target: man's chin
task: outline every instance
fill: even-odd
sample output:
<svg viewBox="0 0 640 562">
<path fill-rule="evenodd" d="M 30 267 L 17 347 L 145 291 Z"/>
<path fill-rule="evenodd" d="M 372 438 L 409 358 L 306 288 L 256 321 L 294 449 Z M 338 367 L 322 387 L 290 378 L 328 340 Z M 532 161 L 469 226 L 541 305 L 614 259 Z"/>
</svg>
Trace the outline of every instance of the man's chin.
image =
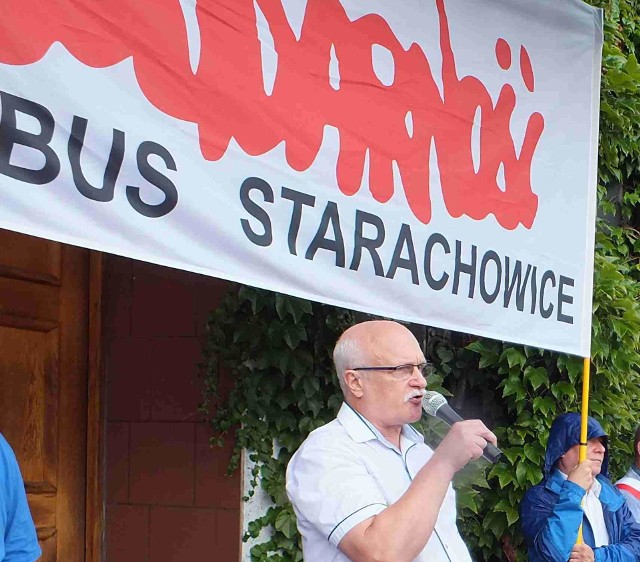
<svg viewBox="0 0 640 562">
<path fill-rule="evenodd" d="M 409 415 L 409 419 L 407 423 L 414 423 L 420 420 L 422 416 L 422 409 L 421 404 L 414 404 L 410 402 L 406 403 L 411 407 L 411 412 Z"/>
<path fill-rule="evenodd" d="M 421 418 L 422 417 L 421 414 L 420 414 L 411 418 L 408 423 L 414 423 L 418 422 Z"/>
</svg>

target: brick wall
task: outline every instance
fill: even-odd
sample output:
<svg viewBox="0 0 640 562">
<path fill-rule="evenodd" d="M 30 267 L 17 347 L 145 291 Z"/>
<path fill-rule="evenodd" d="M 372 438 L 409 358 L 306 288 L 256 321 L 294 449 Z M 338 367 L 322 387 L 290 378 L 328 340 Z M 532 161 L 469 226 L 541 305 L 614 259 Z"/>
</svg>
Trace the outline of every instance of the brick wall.
<svg viewBox="0 0 640 562">
<path fill-rule="evenodd" d="M 231 448 L 211 449 L 208 444 L 209 430 L 196 412 L 200 397 L 200 387 L 196 380 L 196 365 L 200 360 L 207 313 L 217 305 L 228 286 L 227 282 L 108 255 L 105 268 L 104 302 L 107 392 L 106 513 L 105 562 L 235 562 L 239 560 L 241 482 L 238 471 L 231 477 L 225 475 Z"/>
</svg>

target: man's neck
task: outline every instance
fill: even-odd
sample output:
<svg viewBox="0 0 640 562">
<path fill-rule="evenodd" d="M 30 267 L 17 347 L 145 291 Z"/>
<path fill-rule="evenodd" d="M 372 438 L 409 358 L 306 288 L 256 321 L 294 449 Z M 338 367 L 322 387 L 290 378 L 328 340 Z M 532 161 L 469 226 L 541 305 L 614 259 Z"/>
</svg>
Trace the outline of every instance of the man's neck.
<svg viewBox="0 0 640 562">
<path fill-rule="evenodd" d="M 382 428 L 376 425 L 376 426 L 381 433 L 389 442 L 400 450 L 401 448 L 401 440 L 400 440 L 402 428 L 396 426 L 389 428 Z"/>
<path fill-rule="evenodd" d="M 358 407 L 359 404 L 348 402 L 349 406 L 372 424 L 389 443 L 400 449 L 400 445 L 401 443 L 400 438 L 402 430 L 402 425 L 393 425 L 391 426 L 387 425 L 380 420 L 371 412 L 369 412 L 364 409 Z"/>
</svg>

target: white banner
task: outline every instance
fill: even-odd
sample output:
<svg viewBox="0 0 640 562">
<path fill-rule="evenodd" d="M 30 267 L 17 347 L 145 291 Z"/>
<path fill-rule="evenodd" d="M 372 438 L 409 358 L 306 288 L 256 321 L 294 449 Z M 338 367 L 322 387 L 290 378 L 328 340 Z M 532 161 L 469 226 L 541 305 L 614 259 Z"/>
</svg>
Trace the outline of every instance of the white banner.
<svg viewBox="0 0 640 562">
<path fill-rule="evenodd" d="M 600 63 L 602 40 L 601 12 L 577 0 L 366 0 L 135 0 L 38 2 L 26 10 L 23 0 L 7 0 L 0 26 L 0 226 L 46 238 L 253 285 L 361 311 L 586 356 L 590 345 Z"/>
</svg>

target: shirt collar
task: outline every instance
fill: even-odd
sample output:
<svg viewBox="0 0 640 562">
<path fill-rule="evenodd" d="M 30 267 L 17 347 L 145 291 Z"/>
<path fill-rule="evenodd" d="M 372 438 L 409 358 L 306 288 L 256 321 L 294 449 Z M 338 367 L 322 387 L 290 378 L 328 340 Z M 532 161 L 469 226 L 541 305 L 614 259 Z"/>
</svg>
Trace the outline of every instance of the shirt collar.
<svg viewBox="0 0 640 562">
<path fill-rule="evenodd" d="M 640 477 L 640 468 L 634 465 L 632 465 L 631 469 L 633 470 L 638 477 Z"/>
<path fill-rule="evenodd" d="M 376 439 L 388 446 L 392 446 L 373 424 L 351 406 L 344 401 L 338 413 L 337 418 L 348 434 L 355 442 L 360 443 Z M 411 425 L 407 424 L 402 426 L 401 435 L 415 444 L 424 443 L 424 437 L 415 429 Z"/>
</svg>

